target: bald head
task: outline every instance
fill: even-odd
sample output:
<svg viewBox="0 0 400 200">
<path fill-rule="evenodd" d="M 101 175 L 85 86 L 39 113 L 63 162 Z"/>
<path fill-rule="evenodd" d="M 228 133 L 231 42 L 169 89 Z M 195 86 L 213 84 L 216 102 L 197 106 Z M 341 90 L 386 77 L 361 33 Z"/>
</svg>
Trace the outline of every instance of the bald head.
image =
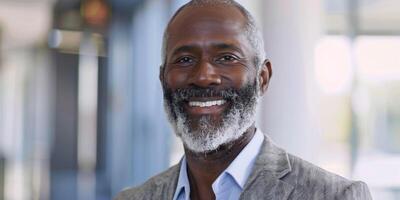
<svg viewBox="0 0 400 200">
<path fill-rule="evenodd" d="M 178 21 L 190 20 L 187 13 L 192 13 L 197 14 L 194 12 L 202 9 L 213 10 L 218 11 L 214 14 L 218 15 L 223 14 L 220 10 L 224 11 L 231 10 L 231 12 L 236 14 L 226 17 L 236 21 L 238 17 L 244 18 L 240 20 L 243 21 L 242 30 L 250 44 L 253 52 L 254 52 L 254 65 L 258 68 L 262 63 L 265 58 L 264 45 L 263 39 L 261 33 L 257 27 L 254 19 L 248 11 L 242 6 L 236 2 L 232 0 L 193 0 L 178 9 L 169 22 L 166 29 L 164 33 L 162 52 L 162 58 L 164 62 L 163 66 L 167 60 L 166 54 L 168 47 L 168 42 L 170 37 L 171 29 L 171 25 Z"/>
</svg>

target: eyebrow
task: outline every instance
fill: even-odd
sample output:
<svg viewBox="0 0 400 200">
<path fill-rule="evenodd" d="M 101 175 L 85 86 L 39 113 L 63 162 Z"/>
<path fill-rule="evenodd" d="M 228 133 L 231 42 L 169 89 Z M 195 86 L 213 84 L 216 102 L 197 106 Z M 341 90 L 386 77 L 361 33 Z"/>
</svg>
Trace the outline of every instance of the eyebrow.
<svg viewBox="0 0 400 200">
<path fill-rule="evenodd" d="M 191 51 L 195 49 L 196 49 L 196 45 L 185 45 L 181 46 L 177 48 L 173 51 L 171 55 L 174 55 L 182 52 L 186 52 Z"/>
<path fill-rule="evenodd" d="M 244 52 L 237 46 L 233 44 L 225 43 L 212 43 L 209 45 L 213 48 L 220 50 L 232 50 L 232 49 L 240 53 L 240 54 L 244 55 Z M 192 45 L 184 45 L 179 47 L 174 50 L 173 51 L 171 55 L 175 55 L 179 53 L 184 52 L 192 51 L 198 49 L 198 45 L 194 45 L 196 44 Z"/>
<path fill-rule="evenodd" d="M 233 44 L 223 43 L 215 43 L 211 45 L 217 49 L 222 50 L 230 50 L 232 49 L 238 52 L 243 55 L 244 55 L 244 52 L 237 46 Z"/>
</svg>

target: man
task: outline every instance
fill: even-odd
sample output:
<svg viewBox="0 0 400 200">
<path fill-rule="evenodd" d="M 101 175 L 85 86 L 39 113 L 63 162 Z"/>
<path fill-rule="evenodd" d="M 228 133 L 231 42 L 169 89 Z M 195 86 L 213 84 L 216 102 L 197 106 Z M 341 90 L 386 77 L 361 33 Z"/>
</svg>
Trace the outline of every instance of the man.
<svg viewBox="0 0 400 200">
<path fill-rule="evenodd" d="M 164 62 L 160 70 L 160 78 L 164 92 L 164 101 L 168 117 L 176 133 L 184 143 L 185 155 L 179 164 L 152 178 L 141 186 L 123 191 L 116 198 L 117 200 L 144 199 L 171 199 L 175 200 L 218 199 L 298 199 L 303 200 L 316 199 L 371 199 L 367 186 L 363 183 L 350 181 L 321 169 L 286 152 L 273 144 L 270 139 L 255 127 L 255 116 L 257 103 L 261 95 L 265 93 L 272 74 L 271 63 L 264 58 L 263 41 L 250 14 L 236 2 L 228 0 L 193 0 L 179 9 L 170 21 L 165 32 L 163 52 Z"/>
</svg>

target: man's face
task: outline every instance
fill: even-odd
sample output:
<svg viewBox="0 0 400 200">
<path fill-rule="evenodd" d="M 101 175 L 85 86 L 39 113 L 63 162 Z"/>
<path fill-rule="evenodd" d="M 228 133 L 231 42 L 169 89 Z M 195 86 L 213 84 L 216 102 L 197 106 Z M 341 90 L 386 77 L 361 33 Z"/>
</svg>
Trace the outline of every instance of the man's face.
<svg viewBox="0 0 400 200">
<path fill-rule="evenodd" d="M 165 67 L 160 76 L 163 86 L 166 110 L 177 135 L 181 137 L 186 147 L 196 152 L 203 152 L 217 149 L 220 145 L 230 142 L 238 138 L 253 124 L 257 99 L 258 85 L 256 80 L 257 72 L 254 62 L 255 53 L 244 31 L 245 18 L 235 7 L 205 6 L 206 7 L 186 8 L 173 20 L 168 29 L 168 34 Z"/>
</svg>

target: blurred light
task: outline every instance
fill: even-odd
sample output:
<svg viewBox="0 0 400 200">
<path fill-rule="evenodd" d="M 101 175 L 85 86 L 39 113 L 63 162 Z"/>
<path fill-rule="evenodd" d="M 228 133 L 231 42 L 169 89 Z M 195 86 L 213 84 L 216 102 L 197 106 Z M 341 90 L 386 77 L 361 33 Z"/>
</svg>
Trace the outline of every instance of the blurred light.
<svg viewBox="0 0 400 200">
<path fill-rule="evenodd" d="M 399 80 L 400 80 L 400 36 L 361 36 L 357 38 L 355 45 L 355 53 L 357 64 L 358 62 L 360 76 L 370 81 Z"/>
<path fill-rule="evenodd" d="M 61 51 L 61 52 L 72 53 L 79 53 L 80 44 L 82 39 L 82 32 L 78 31 L 73 31 L 65 30 L 55 29 L 50 32 L 48 41 L 49 43 L 49 47 L 57 49 Z"/>
<path fill-rule="evenodd" d="M 11 49 L 25 47 L 32 45 L 39 44 L 46 41 L 46 34 L 49 29 L 51 25 L 51 14 L 52 2 L 46 1 L 31 1 L 23 3 L 19 1 L 0 1 L 0 27 L 2 31 L 2 35 L 3 41 L 2 48 L 7 49 Z"/>
<path fill-rule="evenodd" d="M 93 26 L 100 27 L 102 27 L 106 25 L 109 19 L 110 14 L 110 10 L 108 5 L 106 4 L 104 0 L 85 0 L 83 4 L 81 11 L 83 16 L 87 23 Z"/>
<path fill-rule="evenodd" d="M 315 77 L 318 85 L 324 93 L 333 94 L 342 93 L 348 91 L 350 88 L 353 75 L 353 70 L 351 64 L 351 49 L 350 42 L 348 38 L 344 36 L 325 36 L 322 40 L 318 42 L 315 51 Z"/>
<path fill-rule="evenodd" d="M 55 29 L 51 31 L 49 35 L 49 41 L 48 39 L 49 47 L 52 48 L 58 48 L 60 46 L 62 39 L 62 32 L 60 30 L 56 29 Z"/>
<path fill-rule="evenodd" d="M 86 50 L 81 48 L 81 44 L 83 39 L 83 33 L 80 31 L 74 31 L 66 30 L 54 29 L 49 33 L 48 40 L 48 44 L 50 48 L 56 49 L 61 52 L 64 53 L 80 54 L 100 56 L 106 56 L 105 44 L 103 35 L 95 33 L 90 33 L 90 39 L 97 51 Z"/>
</svg>

